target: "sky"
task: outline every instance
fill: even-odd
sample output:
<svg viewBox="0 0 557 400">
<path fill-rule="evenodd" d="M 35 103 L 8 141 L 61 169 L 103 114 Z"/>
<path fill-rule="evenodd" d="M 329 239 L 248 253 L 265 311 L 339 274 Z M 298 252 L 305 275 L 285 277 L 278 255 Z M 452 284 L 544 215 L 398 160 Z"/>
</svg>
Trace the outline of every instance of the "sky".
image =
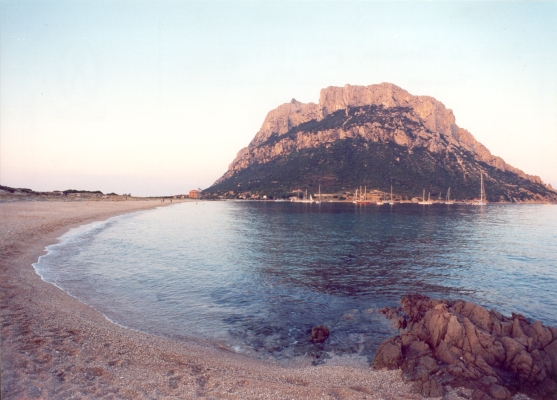
<svg viewBox="0 0 557 400">
<path fill-rule="evenodd" d="M 269 111 L 294 98 L 303 102 L 318 102 L 320 89 L 331 86 L 393 83 L 415 95 L 431 95 L 454 111 L 457 125 L 470 131 L 490 151 L 512 165 L 557 187 L 557 2 L 494 2 L 264 1 L 54 1 L 0 0 L 0 185 L 41 190 L 85 189 L 145 196 L 181 194 L 195 188 L 207 188 L 225 172 L 239 150 L 249 144 Z"/>
</svg>

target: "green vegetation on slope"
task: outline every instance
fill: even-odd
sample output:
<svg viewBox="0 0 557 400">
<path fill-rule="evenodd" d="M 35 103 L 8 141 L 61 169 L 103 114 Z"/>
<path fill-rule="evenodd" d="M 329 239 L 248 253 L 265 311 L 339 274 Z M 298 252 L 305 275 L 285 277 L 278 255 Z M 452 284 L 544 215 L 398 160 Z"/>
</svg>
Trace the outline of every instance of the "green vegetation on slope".
<svg viewBox="0 0 557 400">
<path fill-rule="evenodd" d="M 461 200 L 479 198 L 480 178 L 480 170 L 484 171 L 485 186 L 488 200 L 493 202 L 517 200 L 524 201 L 532 198 L 532 192 L 546 195 L 551 192 L 542 185 L 523 179 L 512 173 L 501 171 L 486 164 L 476 161 L 471 153 L 464 152 L 460 155 L 466 168 L 464 172 L 454 153 L 432 153 L 422 148 L 415 148 L 412 152 L 405 147 L 390 143 L 381 143 L 369 142 L 362 139 L 344 139 L 325 146 L 292 152 L 286 157 L 278 158 L 266 163 L 253 165 L 237 173 L 225 181 L 206 189 L 203 193 L 217 195 L 232 192 L 248 192 L 275 197 L 286 197 L 295 189 L 308 189 L 314 192 L 320 184 L 322 192 L 332 193 L 355 190 L 358 186 L 367 186 L 368 190 L 390 191 L 391 184 L 396 194 L 408 197 L 420 196 L 424 188 L 435 199 L 440 192 L 444 196 L 451 186 L 451 198 Z"/>
</svg>

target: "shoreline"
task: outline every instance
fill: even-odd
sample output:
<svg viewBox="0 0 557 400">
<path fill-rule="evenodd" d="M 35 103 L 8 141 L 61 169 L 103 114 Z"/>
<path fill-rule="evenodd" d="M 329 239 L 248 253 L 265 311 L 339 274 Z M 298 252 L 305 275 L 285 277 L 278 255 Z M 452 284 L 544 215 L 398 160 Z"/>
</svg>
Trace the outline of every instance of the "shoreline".
<svg viewBox="0 0 557 400">
<path fill-rule="evenodd" d="M 277 361 L 255 359 L 192 340 L 180 342 L 135 331 L 110 322 L 105 316 L 41 278 L 32 265 L 45 253 L 46 246 L 56 243 L 58 238 L 72 228 L 120 215 L 193 200 L 177 200 L 173 203 L 161 203 L 157 200 L 122 202 L 82 201 L 20 201 L 0 203 L 0 276 L 2 328 L 2 399 L 32 398 L 69 398 L 73 396 L 89 398 L 196 398 L 209 396 L 215 398 L 334 398 L 338 399 L 367 398 L 396 398 L 421 399 L 409 384 L 403 382 L 400 371 L 374 371 L 370 367 L 338 364 L 317 366 L 284 365 Z"/>
<path fill-rule="evenodd" d="M 247 199 L 225 198 L 214 199 L 211 198 L 202 200 L 207 201 L 226 201 L 249 202 L 272 202 L 289 203 L 312 204 L 322 204 L 326 203 L 343 204 L 356 204 L 351 200 L 333 200 L 321 201 L 321 203 L 305 201 L 295 201 L 280 199 L 281 200 L 269 199 Z M 523 202 L 488 202 L 484 205 L 557 205 L 557 202 L 541 201 L 527 201 Z M 473 205 L 476 206 L 475 201 L 455 201 L 451 203 L 439 202 L 433 201 L 429 204 L 424 204 L 427 205 L 462 205 L 469 206 Z M 418 202 L 406 201 L 395 201 L 394 204 L 397 205 L 403 204 L 417 205 L 425 205 Z M 372 201 L 368 203 L 358 204 L 359 205 L 379 205 L 375 202 Z M 388 201 L 383 203 L 382 205 L 389 205 Z"/>
</svg>

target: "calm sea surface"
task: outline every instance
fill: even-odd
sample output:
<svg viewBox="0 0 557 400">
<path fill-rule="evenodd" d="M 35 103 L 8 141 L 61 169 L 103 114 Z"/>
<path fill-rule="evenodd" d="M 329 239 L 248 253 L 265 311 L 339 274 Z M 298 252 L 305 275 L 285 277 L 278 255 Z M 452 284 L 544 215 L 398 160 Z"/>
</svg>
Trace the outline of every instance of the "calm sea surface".
<svg viewBox="0 0 557 400">
<path fill-rule="evenodd" d="M 508 315 L 517 312 L 557 327 L 557 206 L 529 205 L 492 205 L 481 207 L 458 205 L 360 205 L 337 203 L 314 204 L 258 202 L 190 202 L 159 209 L 131 214 L 83 226 L 64 235 L 34 267 L 45 281 L 55 284 L 73 296 L 97 309 L 113 322 L 145 332 L 179 339 L 191 337 L 212 341 L 236 351 L 259 357 L 291 358 L 320 355 L 320 360 L 334 354 L 355 354 L 370 358 L 381 341 L 394 334 L 389 322 L 376 312 L 376 308 L 395 305 L 407 292 L 419 292 L 437 298 L 469 299 Z M 311 344 L 307 338 L 314 325 L 328 325 L 332 335 L 324 346 Z"/>
</svg>

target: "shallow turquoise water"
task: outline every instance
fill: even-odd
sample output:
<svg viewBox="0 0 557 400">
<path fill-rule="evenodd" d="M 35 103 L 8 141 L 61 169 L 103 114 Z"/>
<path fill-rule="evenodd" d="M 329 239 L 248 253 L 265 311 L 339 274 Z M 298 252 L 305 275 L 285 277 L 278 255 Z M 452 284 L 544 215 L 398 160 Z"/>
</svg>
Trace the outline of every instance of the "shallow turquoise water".
<svg viewBox="0 0 557 400">
<path fill-rule="evenodd" d="M 192 337 L 218 342 L 236 351 L 262 357 L 288 358 L 316 354 L 359 354 L 370 358 L 380 342 L 394 333 L 388 322 L 374 310 L 385 305 L 395 305 L 407 292 L 418 292 L 436 297 L 469 299 L 506 314 L 517 312 L 557 327 L 557 206 L 525 205 L 491 205 L 484 207 L 457 205 L 360 205 L 333 203 L 314 204 L 259 202 L 200 202 L 182 204 L 123 216 L 85 226 L 64 235 L 34 267 L 43 278 L 97 309 L 114 322 L 134 329 L 178 339 Z M 325 345 L 314 345 L 307 340 L 311 326 L 326 324 L 333 333 Z"/>
</svg>

